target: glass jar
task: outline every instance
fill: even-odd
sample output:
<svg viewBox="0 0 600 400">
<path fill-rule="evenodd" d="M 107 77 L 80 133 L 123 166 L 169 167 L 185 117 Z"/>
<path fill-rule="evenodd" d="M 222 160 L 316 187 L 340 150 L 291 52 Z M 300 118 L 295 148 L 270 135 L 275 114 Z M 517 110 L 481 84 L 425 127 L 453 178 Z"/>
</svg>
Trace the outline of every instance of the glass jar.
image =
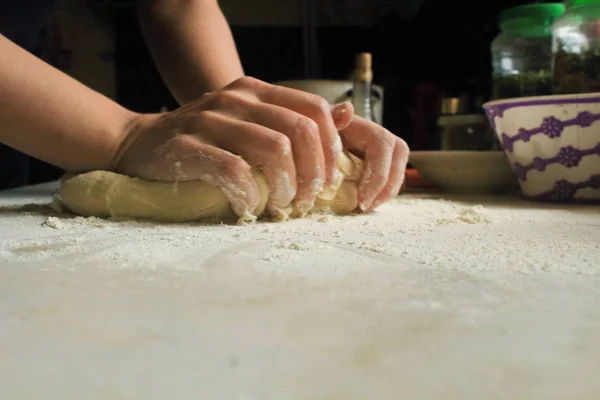
<svg viewBox="0 0 600 400">
<path fill-rule="evenodd" d="M 552 25 L 556 18 L 563 14 L 565 10 L 563 3 L 545 3 L 541 4 L 532 4 L 511 8 L 502 12 L 498 19 L 501 32 L 493 41 L 491 46 L 493 82 L 492 95 L 493 99 L 499 99 L 532 96 L 547 95 L 552 93 Z"/>
<path fill-rule="evenodd" d="M 435 150 L 454 151 L 480 151 L 499 150 L 499 148 L 494 131 L 485 115 L 479 114 L 459 114 L 457 115 L 445 115 L 440 117 L 437 122 L 438 128 Z"/>
<path fill-rule="evenodd" d="M 569 0 L 569 4 L 565 13 L 555 21 L 552 28 L 553 34 L 553 89 L 555 94 L 566 94 L 600 92 L 600 0 Z"/>
</svg>

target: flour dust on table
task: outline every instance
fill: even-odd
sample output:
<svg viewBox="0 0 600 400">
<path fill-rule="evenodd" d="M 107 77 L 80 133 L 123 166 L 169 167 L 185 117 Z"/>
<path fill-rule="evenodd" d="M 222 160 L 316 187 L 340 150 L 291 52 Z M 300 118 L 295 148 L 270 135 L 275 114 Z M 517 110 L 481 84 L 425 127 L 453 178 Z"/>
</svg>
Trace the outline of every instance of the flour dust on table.
<svg viewBox="0 0 600 400">
<path fill-rule="evenodd" d="M 0 193 L 0 391 L 2 399 L 129 399 L 162 400 L 166 399 L 299 400 L 313 399 L 528 400 L 600 399 L 600 382 L 597 377 L 600 348 L 600 207 L 539 204 L 517 199 L 402 195 L 367 215 L 316 215 L 275 223 L 260 221 L 252 225 L 126 221 L 59 213 L 48 206 L 58 184 Z"/>
<path fill-rule="evenodd" d="M 514 273 L 518 274 L 551 273 L 573 273 L 600 276 L 600 215 L 595 208 L 544 204 L 544 208 L 536 208 L 537 204 L 515 199 L 449 197 L 445 199 L 420 195 L 402 195 L 381 206 L 375 213 L 343 216 L 316 213 L 304 218 L 275 223 L 262 221 L 246 226 L 202 222 L 180 223 L 166 223 L 147 221 L 122 221 L 106 218 L 73 216 L 52 211 L 41 213 L 40 206 L 29 206 L 16 212 L 14 201 L 10 206 L 13 211 L 4 213 L 0 210 L 0 234 L 0 263 L 52 265 L 68 268 L 96 265 L 106 268 L 122 268 L 200 270 L 215 265 L 248 265 L 268 271 L 298 270 L 306 273 L 351 271 L 353 267 L 367 269 L 374 265 L 414 265 L 425 268 Z"/>
</svg>

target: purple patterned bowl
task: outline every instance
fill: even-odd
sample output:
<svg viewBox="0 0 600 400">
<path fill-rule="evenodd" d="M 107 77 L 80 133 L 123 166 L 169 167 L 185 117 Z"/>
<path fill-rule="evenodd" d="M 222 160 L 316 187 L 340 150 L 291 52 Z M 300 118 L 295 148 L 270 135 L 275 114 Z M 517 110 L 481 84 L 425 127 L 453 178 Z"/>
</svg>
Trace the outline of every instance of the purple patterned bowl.
<svg viewBox="0 0 600 400">
<path fill-rule="evenodd" d="M 591 94 L 557 95 L 500 100 L 484 103 L 484 108 L 490 122 L 494 128 L 513 170 L 517 177 L 524 196 L 538 201 L 600 203 L 600 92 Z"/>
</svg>

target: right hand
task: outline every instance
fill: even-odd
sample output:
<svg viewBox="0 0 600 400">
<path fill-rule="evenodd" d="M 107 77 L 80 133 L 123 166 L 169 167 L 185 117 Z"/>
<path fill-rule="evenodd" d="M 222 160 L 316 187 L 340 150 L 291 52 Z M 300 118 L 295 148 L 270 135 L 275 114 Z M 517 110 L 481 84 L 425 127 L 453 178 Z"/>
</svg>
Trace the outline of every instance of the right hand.
<svg viewBox="0 0 600 400">
<path fill-rule="evenodd" d="M 243 77 L 222 89 L 205 95 L 171 112 L 148 115 L 139 115 L 127 129 L 112 160 L 112 168 L 117 172 L 147 180 L 164 181 L 179 181 L 202 180 L 221 188 L 238 216 L 253 213 L 260 201 L 260 193 L 251 173 L 252 166 L 262 171 L 270 189 L 267 211 L 276 215 L 293 204 L 301 214 L 310 210 L 323 186 L 333 183 L 338 154 L 343 150 L 338 132 L 350 124 L 354 114 L 351 103 L 343 103 L 332 107 L 321 97 L 297 90 L 273 85 L 251 78 Z"/>
</svg>

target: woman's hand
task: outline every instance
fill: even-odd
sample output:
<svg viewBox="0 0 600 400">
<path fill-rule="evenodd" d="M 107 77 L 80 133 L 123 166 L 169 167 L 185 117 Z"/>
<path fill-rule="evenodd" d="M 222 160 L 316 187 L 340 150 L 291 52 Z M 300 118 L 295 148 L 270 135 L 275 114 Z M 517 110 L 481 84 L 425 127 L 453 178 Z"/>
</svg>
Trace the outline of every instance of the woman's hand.
<svg viewBox="0 0 600 400">
<path fill-rule="evenodd" d="M 220 90 L 207 94 L 175 111 L 161 114 L 140 116 L 127 132 L 116 153 L 112 164 L 115 171 L 149 180 L 183 181 L 199 179 L 221 187 L 238 216 L 253 212 L 260 199 L 259 190 L 251 175 L 251 166 L 261 170 L 271 190 L 268 211 L 276 214 L 292 204 L 302 213 L 313 208 L 316 197 L 325 185 L 333 182 L 338 155 L 342 148 L 338 131 L 349 124 L 353 116 L 352 105 L 345 102 L 332 108 L 323 98 L 305 92 L 273 85 L 246 76 Z"/>
<path fill-rule="evenodd" d="M 364 160 L 364 169 L 362 179 L 359 185 L 358 202 L 361 211 L 366 212 L 371 211 L 398 194 L 405 177 L 405 172 L 409 154 L 409 148 L 405 141 L 396 136 L 381 126 L 373 122 L 354 115 L 349 125 L 340 131 L 341 136 L 344 147 Z"/>
<path fill-rule="evenodd" d="M 238 215 L 252 214 L 259 203 L 260 193 L 251 173 L 253 167 L 262 171 L 271 191 L 267 210 L 276 217 L 293 204 L 300 213 L 310 211 L 324 186 L 334 182 L 338 155 L 342 149 L 342 139 L 347 148 L 365 159 L 365 173 L 359 189 L 359 204 L 362 211 L 370 211 L 397 193 L 402 182 L 408 151 L 405 143 L 377 124 L 354 116 L 352 105 L 346 102 L 332 107 L 322 98 L 305 92 L 273 85 L 245 76 L 220 90 L 210 93 L 169 113 L 140 116 L 128 130 L 115 155 L 112 165 L 115 171 L 149 180 L 173 181 L 202 180 L 220 187 Z"/>
<path fill-rule="evenodd" d="M 346 147 L 366 159 L 366 174 L 360 186 L 359 203 L 363 211 L 369 211 L 395 193 L 401 182 L 408 152 L 406 144 L 379 126 L 354 116 L 350 103 L 343 103 L 332 108 L 320 97 L 292 89 L 272 85 L 250 78 L 241 78 L 222 89 L 205 95 L 175 111 L 161 114 L 141 115 L 125 109 L 114 102 L 46 64 L 0 35 L 0 69 L 0 142 L 18 150 L 74 173 L 82 173 L 97 170 L 111 170 L 150 180 L 203 180 L 221 187 L 238 215 L 252 214 L 259 202 L 259 192 L 251 174 L 251 166 L 263 171 L 270 189 L 268 210 L 275 215 L 293 204 L 300 212 L 310 210 L 323 186 L 334 182 L 338 156 L 342 149 L 342 137 Z"/>
</svg>

